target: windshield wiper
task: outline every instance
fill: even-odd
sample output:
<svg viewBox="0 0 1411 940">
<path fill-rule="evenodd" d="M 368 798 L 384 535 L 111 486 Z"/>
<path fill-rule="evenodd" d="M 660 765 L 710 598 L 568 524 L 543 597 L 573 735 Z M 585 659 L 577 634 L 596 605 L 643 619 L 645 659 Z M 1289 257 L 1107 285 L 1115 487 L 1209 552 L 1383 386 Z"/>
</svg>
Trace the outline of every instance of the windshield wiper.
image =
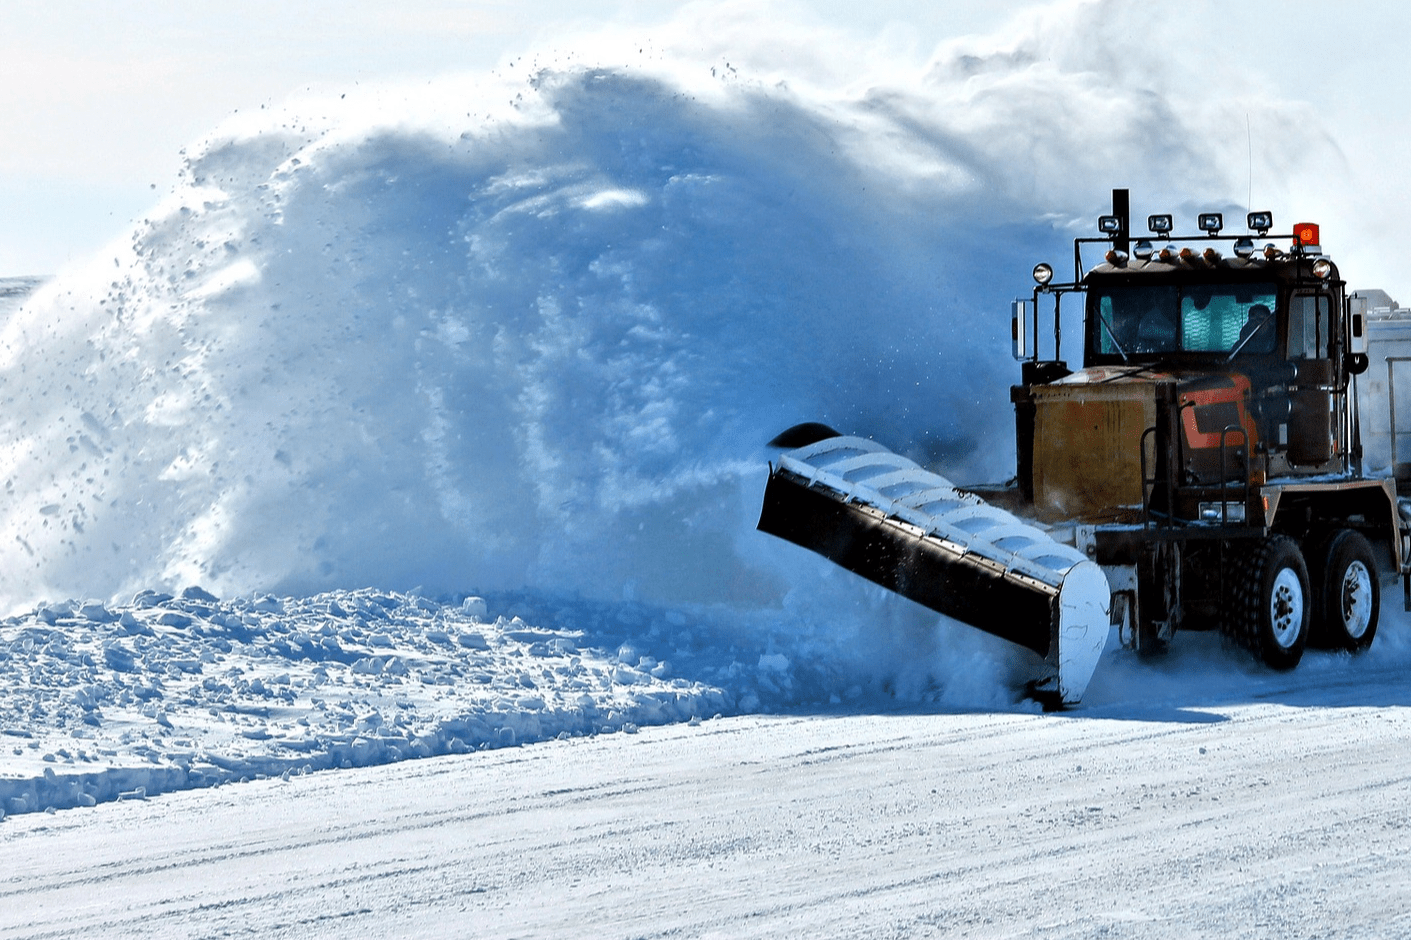
<svg viewBox="0 0 1411 940">
<path fill-rule="evenodd" d="M 1097 384 L 1105 384 L 1127 378 L 1144 373 L 1156 374 L 1155 372 L 1156 364 L 1139 364 L 1132 368 L 1124 370 L 1100 380 Z"/>
<path fill-rule="evenodd" d="M 1129 357 L 1114 335 L 1111 327 L 1106 318 L 1100 315 L 1099 319 L 1104 331 L 1114 347 L 1115 347 L 1121 356 L 1124 363 L 1129 362 Z"/>
<path fill-rule="evenodd" d="M 1226 360 L 1227 363 L 1233 360 L 1242 350 L 1264 327 L 1274 317 L 1274 312 L 1272 309 L 1245 338 L 1238 342 L 1236 346 L 1232 349 Z"/>
</svg>

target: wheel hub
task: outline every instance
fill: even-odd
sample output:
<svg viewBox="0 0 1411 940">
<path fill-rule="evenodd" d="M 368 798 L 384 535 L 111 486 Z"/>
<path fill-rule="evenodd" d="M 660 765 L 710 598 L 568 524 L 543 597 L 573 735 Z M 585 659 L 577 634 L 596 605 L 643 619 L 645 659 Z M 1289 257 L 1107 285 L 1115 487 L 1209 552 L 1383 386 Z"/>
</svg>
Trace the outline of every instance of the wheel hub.
<svg viewBox="0 0 1411 940">
<path fill-rule="evenodd" d="M 1354 639 L 1361 638 L 1370 626 L 1372 593 L 1371 574 L 1361 561 L 1353 561 L 1344 572 L 1340 595 L 1340 608 L 1344 626 L 1348 636 Z"/>
<path fill-rule="evenodd" d="M 1304 598 L 1301 584 L 1297 575 L 1293 570 L 1284 567 L 1276 576 L 1270 598 L 1270 621 L 1275 642 L 1282 648 L 1290 648 L 1296 640 L 1302 627 Z"/>
</svg>

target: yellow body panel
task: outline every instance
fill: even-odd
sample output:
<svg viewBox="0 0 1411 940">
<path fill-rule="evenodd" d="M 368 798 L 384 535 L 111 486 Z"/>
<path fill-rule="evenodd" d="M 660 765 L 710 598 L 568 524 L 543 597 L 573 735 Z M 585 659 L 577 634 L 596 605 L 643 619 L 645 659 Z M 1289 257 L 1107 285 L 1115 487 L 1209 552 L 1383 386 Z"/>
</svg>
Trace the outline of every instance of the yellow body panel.
<svg viewBox="0 0 1411 940">
<path fill-rule="evenodd" d="M 1123 508 L 1140 506 L 1142 499 L 1140 441 L 1144 430 L 1155 425 L 1155 394 L 1150 381 L 1115 381 L 1101 384 L 1063 382 L 1032 387 L 1035 409 L 1033 472 L 1035 509 L 1045 518 L 1098 522 L 1122 515 Z M 1152 472 L 1153 447 L 1148 442 L 1148 473 Z"/>
</svg>

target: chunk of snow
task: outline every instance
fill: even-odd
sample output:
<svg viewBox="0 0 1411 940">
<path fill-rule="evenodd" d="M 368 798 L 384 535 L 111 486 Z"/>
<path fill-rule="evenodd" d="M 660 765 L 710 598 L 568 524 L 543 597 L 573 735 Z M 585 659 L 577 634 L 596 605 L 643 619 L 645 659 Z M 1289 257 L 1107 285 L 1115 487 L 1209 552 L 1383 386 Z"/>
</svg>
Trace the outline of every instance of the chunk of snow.
<svg viewBox="0 0 1411 940">
<path fill-rule="evenodd" d="M 788 657 L 781 653 L 767 653 L 760 655 L 758 662 L 758 668 L 765 671 L 773 671 L 780 672 L 787 671 L 790 667 L 791 663 Z"/>
</svg>

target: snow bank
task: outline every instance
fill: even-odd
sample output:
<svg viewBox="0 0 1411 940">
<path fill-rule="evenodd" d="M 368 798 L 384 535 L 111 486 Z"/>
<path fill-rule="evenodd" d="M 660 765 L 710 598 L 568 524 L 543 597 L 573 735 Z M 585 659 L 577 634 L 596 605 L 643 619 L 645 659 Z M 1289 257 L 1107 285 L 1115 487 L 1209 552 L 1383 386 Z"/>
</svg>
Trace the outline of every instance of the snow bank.
<svg viewBox="0 0 1411 940">
<path fill-rule="evenodd" d="M 417 596 L 370 590 L 330 592 L 303 598 L 259 597 L 222 601 L 200 588 L 187 588 L 178 597 L 145 590 L 124 606 L 77 600 L 48 604 L 0 623 L 0 813 L 62 808 L 237 780 L 524 744 L 559 737 L 634 731 L 643 726 L 781 709 L 894 709 L 902 702 L 949 700 L 920 669 L 908 675 L 874 645 L 856 647 L 806 623 L 788 625 L 731 611 L 590 601 L 535 592 L 512 592 L 443 603 Z M 983 695 L 997 708 L 1021 707 L 990 666 L 969 696 Z"/>
<path fill-rule="evenodd" d="M 224 603 L 194 587 L 177 597 L 145 591 L 124 607 L 72 602 L 45 605 L 0 627 L 0 745 L 0 811 L 13 813 L 66 807 L 254 777 L 384 763 L 401 759 L 513 745 L 561 736 L 633 731 L 640 725 L 697 720 L 737 709 L 738 679 L 727 688 L 674 675 L 673 662 L 650 657 L 628 642 L 610 649 L 582 645 L 603 638 L 601 619 L 586 609 L 561 608 L 557 621 L 589 626 L 533 627 L 515 615 L 490 617 L 485 600 L 476 596 L 451 607 L 416 597 L 373 591 L 338 592 L 294 600 L 266 596 Z M 665 621 L 688 647 L 694 624 L 682 614 Z M 613 614 L 617 624 L 634 619 L 626 608 Z M 682 658 L 693 666 L 701 655 L 685 648 Z M 763 669 L 785 682 L 776 663 Z M 759 708 L 757 694 L 744 710 Z"/>
</svg>

